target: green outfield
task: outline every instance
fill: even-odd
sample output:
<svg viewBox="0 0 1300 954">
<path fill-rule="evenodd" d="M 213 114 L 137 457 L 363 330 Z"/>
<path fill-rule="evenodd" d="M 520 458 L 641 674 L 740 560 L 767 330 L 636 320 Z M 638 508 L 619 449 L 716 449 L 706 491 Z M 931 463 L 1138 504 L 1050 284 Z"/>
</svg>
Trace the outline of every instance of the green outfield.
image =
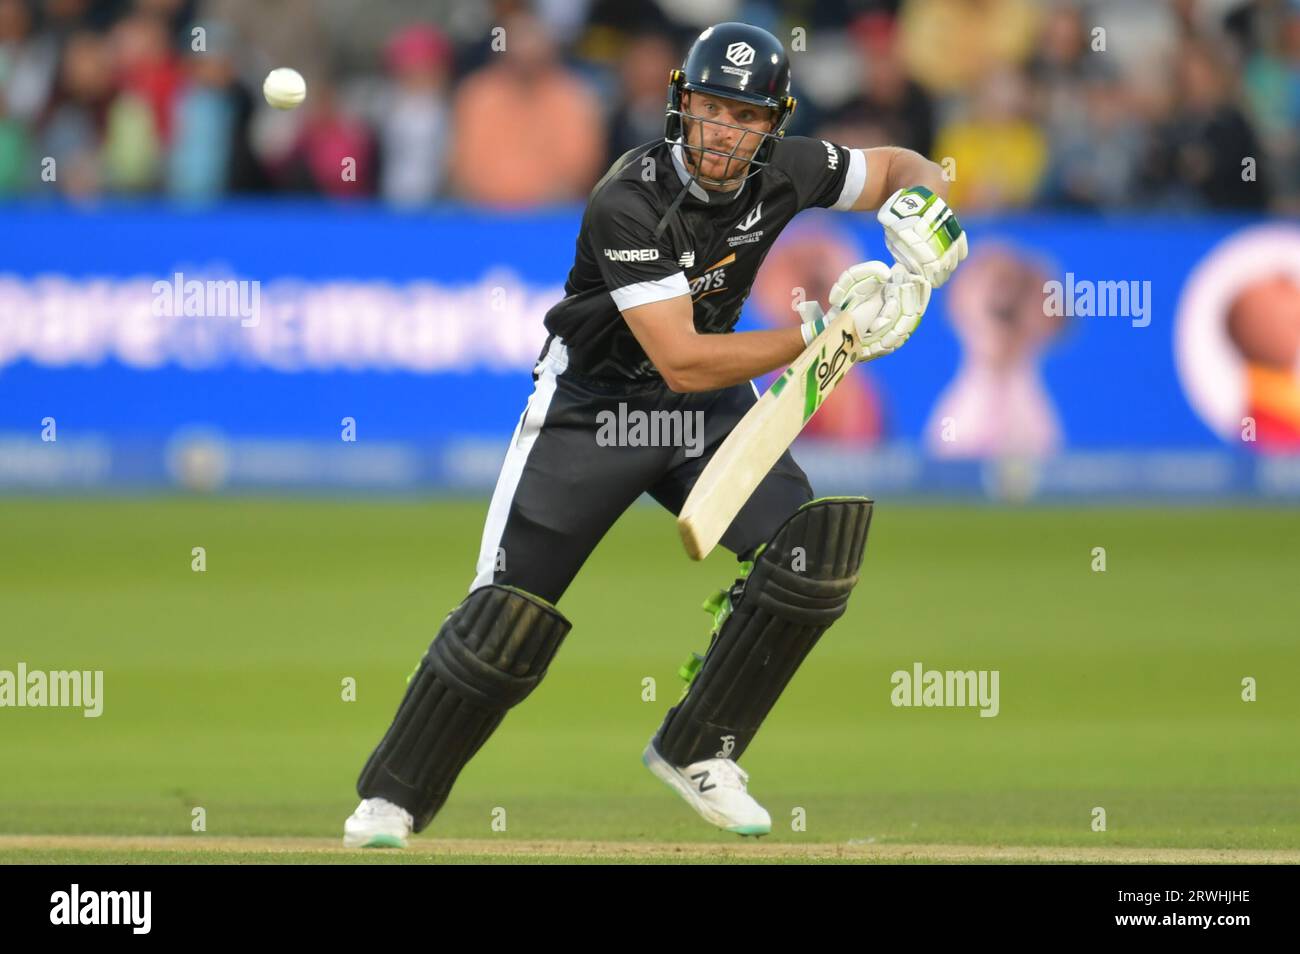
<svg viewBox="0 0 1300 954">
<path fill-rule="evenodd" d="M 986 509 L 884 504 L 876 511 L 862 579 L 847 613 L 818 646 L 744 758 L 752 792 L 773 814 L 773 835 L 755 844 L 711 828 L 640 765 L 641 749 L 681 690 L 676 666 L 708 642 L 703 599 L 734 576 L 734 558 L 720 550 L 701 565 L 684 557 L 670 516 L 653 506 L 635 506 L 596 552 L 559 606 L 575 625 L 543 685 L 513 713 L 463 774 L 446 808 L 406 855 L 368 852 L 364 861 L 556 860 L 723 861 L 1200 860 L 1300 861 L 1300 645 L 1294 599 L 1300 512 L 1277 509 Z M 89 719 L 76 709 L 0 708 L 0 861 L 349 861 L 337 844 L 361 764 L 389 722 L 413 665 L 471 580 L 486 502 L 364 502 L 216 499 L 75 500 L 0 499 L 0 670 L 103 670 L 103 715 Z M 999 672 L 999 715 L 982 719 L 975 708 L 904 708 L 891 705 L 892 672 L 923 668 Z M 1257 701 L 1242 701 L 1244 678 L 1257 679 Z M 1093 572 L 1093 547 L 1105 547 L 1106 572 Z M 193 547 L 205 548 L 206 571 L 192 571 Z M 203 809 L 207 831 L 191 831 L 194 808 Z M 1106 831 L 1093 831 L 1094 808 L 1106 810 Z M 355 679 L 356 701 L 344 701 L 344 680 Z M 658 698 L 643 700 L 648 676 Z"/>
</svg>

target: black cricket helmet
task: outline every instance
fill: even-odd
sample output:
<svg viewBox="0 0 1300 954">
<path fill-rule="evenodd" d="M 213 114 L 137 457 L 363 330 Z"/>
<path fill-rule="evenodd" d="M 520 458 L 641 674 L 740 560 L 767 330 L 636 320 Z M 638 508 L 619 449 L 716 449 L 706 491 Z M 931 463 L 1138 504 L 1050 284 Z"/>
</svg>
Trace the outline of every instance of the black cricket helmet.
<svg viewBox="0 0 1300 954">
<path fill-rule="evenodd" d="M 682 92 L 700 92 L 776 110 L 776 121 L 768 133 L 745 130 L 750 135 L 761 135 L 763 140 L 752 156 L 746 180 L 769 162 L 775 145 L 784 134 L 795 108 L 796 100 L 790 96 L 790 63 L 784 48 L 776 37 L 759 27 L 737 22 L 726 22 L 709 27 L 693 43 L 681 68 L 671 71 L 667 102 L 665 138 L 671 144 L 684 136 L 683 115 L 698 124 L 713 123 L 738 129 L 742 127 L 682 111 Z M 738 137 L 734 148 L 729 152 L 703 147 L 703 128 L 700 124 L 700 145 L 685 143 L 694 153 L 707 153 L 732 160 L 745 136 Z"/>
</svg>

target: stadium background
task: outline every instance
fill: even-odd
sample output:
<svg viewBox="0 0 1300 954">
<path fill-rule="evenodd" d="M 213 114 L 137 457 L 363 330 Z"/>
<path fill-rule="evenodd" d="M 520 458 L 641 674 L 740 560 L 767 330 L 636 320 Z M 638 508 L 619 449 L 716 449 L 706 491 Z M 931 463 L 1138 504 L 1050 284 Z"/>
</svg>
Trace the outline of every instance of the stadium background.
<svg viewBox="0 0 1300 954">
<path fill-rule="evenodd" d="M 561 296 L 585 193 L 621 151 L 662 134 L 666 74 L 703 25 L 734 18 L 766 26 L 791 46 L 797 110 L 792 131 L 855 146 L 908 145 L 945 164 L 973 252 L 903 353 L 862 370 L 795 449 L 819 492 L 868 492 L 880 501 L 863 592 L 795 684 L 747 761 L 761 799 L 818 806 L 810 839 L 1088 844 L 1091 807 L 1122 806 L 1113 844 L 1295 848 L 1297 773 L 1293 585 L 1300 464 L 1300 3 L 945 0 L 886 2 L 349 2 L 345 0 L 0 0 L 0 666 L 105 669 L 108 701 L 102 722 L 35 710 L 5 712 L 0 742 L 27 771 L 0 782 L 5 832 L 190 833 L 190 809 L 205 805 L 224 833 L 336 836 L 356 770 L 395 706 L 402 677 L 471 578 L 487 496 L 527 394 L 546 309 Z M 634 766 L 638 751 L 676 690 L 675 664 L 706 635 L 696 601 L 732 575 L 726 553 L 696 568 L 679 552 L 669 518 L 649 504 L 632 508 L 565 597 L 577 629 L 546 682 L 467 771 L 436 833 L 484 836 L 488 806 L 509 804 L 527 836 L 706 839 L 711 833 Z M 768 259 L 741 328 L 793 321 L 795 295 L 823 296 L 845 264 L 887 255 L 872 215 L 806 213 Z M 1002 669 L 1005 699 L 998 719 L 891 709 L 887 674 L 912 664 Z M 255 281 L 260 314 L 159 315 L 155 282 Z M 1122 313 L 1056 315 L 1046 303 L 1048 282 L 1125 285 Z M 276 65 L 300 69 L 310 89 L 303 108 L 277 113 L 261 102 L 260 81 Z M 1239 700 L 1242 677 L 1275 676 L 1256 704 Z M 337 701 L 344 675 L 365 688 L 353 706 Z M 641 700 L 645 676 L 659 678 L 659 703 Z M 210 570 L 191 571 L 196 545 L 210 553 Z"/>
</svg>

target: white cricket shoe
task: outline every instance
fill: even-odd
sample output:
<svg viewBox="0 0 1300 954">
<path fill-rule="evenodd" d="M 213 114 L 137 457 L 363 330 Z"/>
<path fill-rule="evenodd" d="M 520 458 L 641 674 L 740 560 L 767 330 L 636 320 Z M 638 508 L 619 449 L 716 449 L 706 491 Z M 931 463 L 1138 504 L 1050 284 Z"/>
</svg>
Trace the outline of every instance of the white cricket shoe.
<svg viewBox="0 0 1300 954">
<path fill-rule="evenodd" d="M 403 808 L 383 798 L 373 797 L 364 799 L 345 823 L 343 845 L 349 848 L 367 848 L 374 847 L 405 848 L 413 826 L 413 816 Z"/>
<path fill-rule="evenodd" d="M 650 771 L 674 789 L 706 820 L 722 829 L 743 835 L 763 835 L 771 832 L 771 820 L 768 813 L 746 790 L 748 775 L 734 760 L 723 758 L 701 760 L 683 768 L 676 768 L 660 755 L 652 740 L 644 750 L 642 761 Z"/>
</svg>

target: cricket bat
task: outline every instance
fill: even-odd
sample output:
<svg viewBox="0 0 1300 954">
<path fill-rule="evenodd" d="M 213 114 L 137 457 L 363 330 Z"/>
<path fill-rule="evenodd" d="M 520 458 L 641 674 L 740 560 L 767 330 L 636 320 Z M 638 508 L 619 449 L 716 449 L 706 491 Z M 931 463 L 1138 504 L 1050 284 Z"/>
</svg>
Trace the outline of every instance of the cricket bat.
<svg viewBox="0 0 1300 954">
<path fill-rule="evenodd" d="M 826 315 L 826 326 L 744 416 L 719 447 L 693 487 L 678 516 L 678 528 L 688 554 L 695 560 L 703 560 L 714 548 L 752 493 L 852 366 L 856 344 L 853 314 L 834 309 Z"/>
</svg>

